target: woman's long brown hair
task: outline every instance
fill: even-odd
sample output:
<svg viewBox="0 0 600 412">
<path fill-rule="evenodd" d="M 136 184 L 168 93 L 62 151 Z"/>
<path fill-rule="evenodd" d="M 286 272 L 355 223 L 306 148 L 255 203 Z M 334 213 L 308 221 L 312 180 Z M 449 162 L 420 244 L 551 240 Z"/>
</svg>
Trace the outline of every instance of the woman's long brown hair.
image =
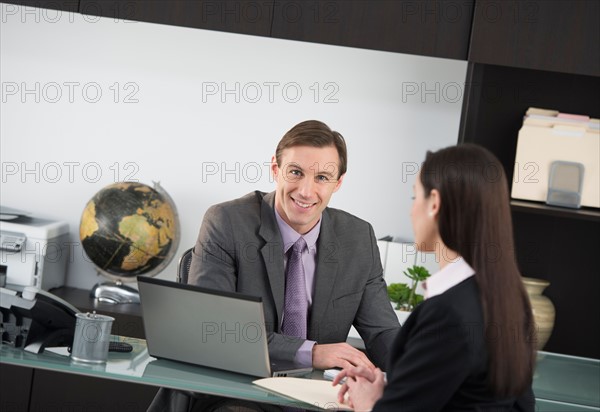
<svg viewBox="0 0 600 412">
<path fill-rule="evenodd" d="M 433 188 L 439 191 L 441 198 L 438 222 L 442 242 L 450 249 L 458 252 L 475 271 L 483 308 L 489 363 L 488 375 L 490 387 L 497 396 L 518 396 L 531 384 L 535 357 L 535 329 L 530 303 L 521 279 L 514 253 L 514 243 L 507 182 L 502 166 L 496 157 L 486 149 L 476 145 L 466 144 L 443 149 L 434 153 L 428 152 L 419 175 L 427 197 Z"/>
</svg>

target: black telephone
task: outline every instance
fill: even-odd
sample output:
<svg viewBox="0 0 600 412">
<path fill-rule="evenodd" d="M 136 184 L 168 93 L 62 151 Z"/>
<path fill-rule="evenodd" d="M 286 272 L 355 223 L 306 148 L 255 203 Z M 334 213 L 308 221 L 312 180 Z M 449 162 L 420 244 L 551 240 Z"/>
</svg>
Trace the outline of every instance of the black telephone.
<svg viewBox="0 0 600 412">
<path fill-rule="evenodd" d="M 46 347 L 65 346 L 72 346 L 76 321 L 76 314 L 79 310 L 64 300 L 46 291 L 28 285 L 20 291 L 11 289 L 0 288 L 0 310 L 1 314 L 0 331 L 3 344 L 8 344 L 35 353 L 42 353 Z"/>
</svg>

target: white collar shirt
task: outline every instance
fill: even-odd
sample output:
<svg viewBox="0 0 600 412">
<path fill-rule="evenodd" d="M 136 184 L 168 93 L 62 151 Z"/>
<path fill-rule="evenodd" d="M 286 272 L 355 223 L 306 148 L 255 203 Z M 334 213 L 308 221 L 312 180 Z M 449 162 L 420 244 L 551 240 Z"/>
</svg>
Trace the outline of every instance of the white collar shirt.
<svg viewBox="0 0 600 412">
<path fill-rule="evenodd" d="M 444 268 L 427 278 L 424 285 L 425 291 L 425 299 L 431 298 L 438 295 L 441 295 L 449 289 L 474 275 L 475 273 L 474 269 L 460 256 L 459 258 L 445 266 Z"/>
</svg>

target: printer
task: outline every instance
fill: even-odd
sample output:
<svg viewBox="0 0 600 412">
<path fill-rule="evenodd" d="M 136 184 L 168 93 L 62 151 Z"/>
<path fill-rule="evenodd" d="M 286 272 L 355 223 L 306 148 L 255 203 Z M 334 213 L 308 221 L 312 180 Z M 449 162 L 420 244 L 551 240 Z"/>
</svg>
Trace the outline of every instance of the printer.
<svg viewBox="0 0 600 412">
<path fill-rule="evenodd" d="M 0 205 L 0 286 L 12 289 L 21 290 L 27 286 L 31 286 L 45 290 L 63 286 L 65 281 L 69 249 L 69 227 L 66 222 L 43 219 L 31 216 L 26 212 Z"/>
</svg>

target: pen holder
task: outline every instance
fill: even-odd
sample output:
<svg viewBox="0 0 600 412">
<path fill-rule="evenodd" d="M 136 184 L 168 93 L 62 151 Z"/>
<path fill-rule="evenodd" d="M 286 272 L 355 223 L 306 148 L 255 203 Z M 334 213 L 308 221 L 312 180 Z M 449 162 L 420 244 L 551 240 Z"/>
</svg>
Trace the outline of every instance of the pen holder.
<svg viewBox="0 0 600 412">
<path fill-rule="evenodd" d="M 91 363 L 103 363 L 107 361 L 111 330 L 114 318 L 108 316 L 95 314 L 95 310 L 93 313 L 76 313 L 76 323 L 71 358 L 76 361 Z"/>
</svg>

